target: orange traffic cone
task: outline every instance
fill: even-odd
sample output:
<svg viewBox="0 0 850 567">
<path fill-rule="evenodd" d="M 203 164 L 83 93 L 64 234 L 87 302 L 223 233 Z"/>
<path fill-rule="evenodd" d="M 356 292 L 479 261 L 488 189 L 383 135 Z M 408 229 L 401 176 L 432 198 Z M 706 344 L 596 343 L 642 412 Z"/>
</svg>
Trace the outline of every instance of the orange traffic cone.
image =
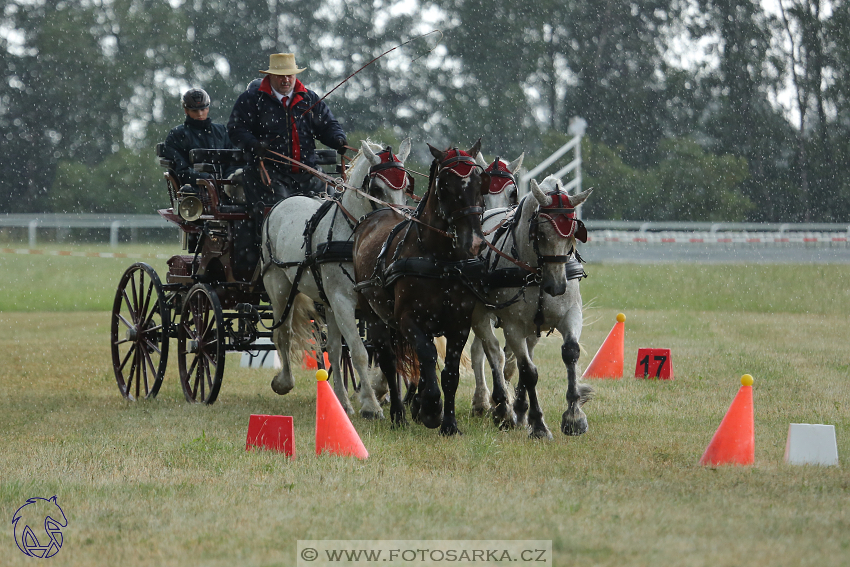
<svg viewBox="0 0 850 567">
<path fill-rule="evenodd" d="M 318 360 L 316 351 L 311 351 L 303 350 L 302 369 L 313 370 L 318 370 Z M 328 353 L 324 351 L 323 355 L 324 365 L 324 369 L 330 368 Z"/>
<path fill-rule="evenodd" d="M 754 463 L 754 419 L 752 389 L 753 379 L 752 375 L 744 374 L 741 379 L 742 386 L 735 398 L 699 462 L 700 465 L 707 465 L 711 466 L 725 464 L 750 465 Z"/>
<path fill-rule="evenodd" d="M 584 372 L 581 378 L 613 378 L 618 379 L 622 378 L 624 367 L 624 324 L 626 317 L 623 313 L 619 313 L 615 325 Z"/>
<path fill-rule="evenodd" d="M 344 456 L 354 456 L 360 459 L 368 458 L 368 453 L 360 438 L 328 382 L 328 373 L 324 370 L 316 371 L 317 385 L 316 442 L 316 454 L 319 455 L 323 452 Z"/>
</svg>

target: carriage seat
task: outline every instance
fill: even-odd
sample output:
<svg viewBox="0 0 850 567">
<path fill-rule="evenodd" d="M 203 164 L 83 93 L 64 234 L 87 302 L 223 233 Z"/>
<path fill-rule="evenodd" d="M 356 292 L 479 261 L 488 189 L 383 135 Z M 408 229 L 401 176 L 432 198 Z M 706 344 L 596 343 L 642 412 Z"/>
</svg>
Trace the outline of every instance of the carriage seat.
<svg viewBox="0 0 850 567">
<path fill-rule="evenodd" d="M 174 165 L 173 161 L 166 158 L 165 151 L 165 146 L 164 142 L 160 142 L 156 144 L 155 149 L 156 155 L 159 159 L 159 165 L 168 169 L 173 169 Z"/>
</svg>

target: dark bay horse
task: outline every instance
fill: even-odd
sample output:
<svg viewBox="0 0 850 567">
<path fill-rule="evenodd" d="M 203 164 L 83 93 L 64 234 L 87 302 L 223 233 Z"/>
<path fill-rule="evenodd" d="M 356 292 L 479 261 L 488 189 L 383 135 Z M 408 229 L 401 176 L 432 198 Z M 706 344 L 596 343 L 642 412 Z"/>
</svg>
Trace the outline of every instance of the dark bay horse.
<svg viewBox="0 0 850 567">
<path fill-rule="evenodd" d="M 484 245 L 481 217 L 490 179 L 474 159 L 480 148 L 480 139 L 468 152 L 452 149 L 441 151 L 428 145 L 433 156 L 428 189 L 412 218 L 406 219 L 394 211 L 380 209 L 364 219 L 354 232 L 354 267 L 356 288 L 361 295 L 359 304 L 368 323 L 369 338 L 377 348 L 378 363 L 387 380 L 390 393 L 392 424 L 399 425 L 406 423 L 397 370 L 403 370 L 406 376 L 419 376 L 413 379 L 416 390 L 411 406 L 412 417 L 430 428 L 440 427 L 441 435 L 459 434 L 455 412 L 455 396 L 459 381 L 459 366 L 462 352 L 469 334 L 476 297 L 469 286 L 483 275 L 484 262 L 478 255 Z M 437 354 L 433 339 L 436 335 L 446 338 L 445 365 L 441 375 L 441 384 L 445 399 L 445 410 L 442 406 L 436 371 Z"/>
</svg>

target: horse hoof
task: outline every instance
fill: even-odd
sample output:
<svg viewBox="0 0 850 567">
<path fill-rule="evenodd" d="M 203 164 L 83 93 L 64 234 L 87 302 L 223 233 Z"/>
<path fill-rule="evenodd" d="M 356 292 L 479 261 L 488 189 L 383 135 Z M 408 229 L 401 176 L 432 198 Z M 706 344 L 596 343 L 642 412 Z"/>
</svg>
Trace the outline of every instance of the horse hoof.
<svg viewBox="0 0 850 567">
<path fill-rule="evenodd" d="M 436 415 L 432 414 L 427 414 L 420 411 L 418 417 L 421 424 L 430 429 L 434 429 L 441 426 L 442 422 L 442 412 Z"/>
<path fill-rule="evenodd" d="M 565 435 L 572 436 L 577 436 L 585 433 L 588 429 L 588 423 L 586 417 L 583 413 L 577 418 L 569 419 L 566 412 L 562 415 L 561 430 Z"/>
<path fill-rule="evenodd" d="M 384 419 L 383 411 L 379 410 L 380 411 L 369 411 L 360 409 L 360 415 L 363 419 L 370 420 L 380 420 Z"/>
<path fill-rule="evenodd" d="M 546 425 L 541 423 L 541 424 L 535 426 L 530 428 L 529 434 L 529 438 L 534 439 L 541 439 L 549 441 L 553 440 L 553 436 L 550 431 Z"/>
<path fill-rule="evenodd" d="M 441 436 L 452 436 L 456 435 L 460 436 L 464 434 L 458 429 L 456 424 L 445 425 L 441 426 L 440 431 Z"/>
<path fill-rule="evenodd" d="M 293 389 L 293 384 L 284 383 L 282 380 L 278 380 L 278 377 L 275 377 L 271 383 L 271 387 L 274 392 L 280 395 L 285 395 Z"/>
<path fill-rule="evenodd" d="M 471 416 L 476 417 L 482 417 L 488 413 L 489 409 L 484 407 L 477 407 L 473 406 L 471 412 Z"/>
<path fill-rule="evenodd" d="M 403 412 L 399 413 L 391 414 L 391 428 L 394 429 L 399 428 L 403 428 L 407 426 L 407 420 Z"/>
<path fill-rule="evenodd" d="M 513 429 L 517 426 L 517 415 L 507 407 L 499 405 L 493 412 L 493 422 L 501 431 Z"/>
</svg>

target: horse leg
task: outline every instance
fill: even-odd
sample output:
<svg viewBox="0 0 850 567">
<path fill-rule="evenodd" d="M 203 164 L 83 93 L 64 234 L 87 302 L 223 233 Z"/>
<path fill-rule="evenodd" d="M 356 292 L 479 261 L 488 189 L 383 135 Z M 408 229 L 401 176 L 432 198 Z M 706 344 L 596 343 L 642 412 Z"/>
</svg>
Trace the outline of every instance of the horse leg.
<svg viewBox="0 0 850 567">
<path fill-rule="evenodd" d="M 456 394 L 459 383 L 460 375 L 459 367 L 464 346 L 469 333 L 469 329 L 460 329 L 446 335 L 446 350 L 445 365 L 441 374 L 441 385 L 445 398 L 443 417 L 440 433 L 446 436 L 463 434 L 458 430 L 455 408 Z"/>
<path fill-rule="evenodd" d="M 334 314 L 329 308 L 326 312 L 326 320 L 328 337 L 327 346 L 331 363 L 333 370 L 334 386 L 333 384 L 334 391 L 340 403 L 348 415 L 353 415 L 354 411 L 345 388 L 342 369 L 342 338 Z"/>
<path fill-rule="evenodd" d="M 490 392 L 484 376 L 484 362 L 485 354 L 482 340 L 476 334 L 470 347 L 471 359 L 475 381 L 475 389 L 472 404 L 472 414 L 476 416 L 481 416 L 490 410 Z"/>
<path fill-rule="evenodd" d="M 417 405 L 416 417 L 422 424 L 431 429 L 440 427 L 443 420 L 443 410 L 440 389 L 437 382 L 436 370 L 437 350 L 432 337 L 426 336 L 416 324 L 411 313 L 406 312 L 400 318 L 398 327 L 407 343 L 413 346 L 418 359 L 419 371 L 419 381 L 417 393 L 414 401 Z"/>
<path fill-rule="evenodd" d="M 396 357 L 392 347 L 391 330 L 382 322 L 374 322 L 369 325 L 369 334 L 376 347 L 376 357 L 378 365 L 386 379 L 389 392 L 390 404 L 390 415 L 392 427 L 403 426 L 407 424 L 404 407 L 401 396 L 396 368 Z"/>
<path fill-rule="evenodd" d="M 271 387 L 276 394 L 284 395 L 294 388 L 294 382 L 291 370 L 290 355 L 290 349 L 292 337 L 291 330 L 292 315 L 290 311 L 287 321 L 273 331 L 273 341 L 277 349 L 281 364 L 281 370 L 276 374 L 271 383 Z M 278 323 L 286 304 L 281 305 L 278 300 L 289 296 L 291 285 L 283 270 L 278 268 L 271 268 L 264 278 L 264 284 L 272 303 L 274 319 Z"/>
<path fill-rule="evenodd" d="M 562 415 L 561 430 L 564 434 L 572 436 L 580 435 L 586 432 L 588 428 L 587 417 L 580 407 L 591 398 L 593 391 L 589 385 L 583 383 L 578 385 L 576 365 L 580 355 L 580 349 L 578 340 L 582 324 L 581 308 L 579 304 L 578 315 L 573 308 L 566 318 L 567 325 L 559 325 L 558 329 L 564 338 L 564 342 L 561 348 L 562 359 L 567 369 L 568 381 L 566 400 L 568 405 L 567 409 Z"/>
<path fill-rule="evenodd" d="M 503 370 L 504 377 L 507 382 L 511 382 L 517 375 L 517 366 L 516 357 L 508 346 L 506 345 L 504 349 L 504 372 Z"/>
<path fill-rule="evenodd" d="M 356 323 L 354 310 L 355 300 L 347 301 L 337 301 L 333 297 L 329 297 L 334 313 L 337 325 L 348 346 L 353 366 L 360 383 L 359 400 L 361 405 L 360 416 L 366 419 L 383 419 L 384 415 L 374 391 L 369 375 L 368 360 L 368 354 L 359 333 Z"/>
<path fill-rule="evenodd" d="M 517 417 L 511 406 L 511 401 L 503 373 L 504 358 L 502 349 L 497 338 L 494 334 L 491 319 L 487 316 L 480 317 L 481 312 L 476 310 L 473 316 L 473 326 L 475 333 L 475 340 L 480 341 L 482 349 L 486 355 L 490 365 L 493 378 L 493 391 L 491 399 L 486 400 L 492 404 L 492 412 L 494 423 L 501 429 L 509 429 L 515 427 L 517 423 Z M 483 383 L 483 367 L 481 371 Z M 479 378 L 476 374 L 476 384 Z M 483 388 L 486 390 L 486 383 Z"/>
<path fill-rule="evenodd" d="M 521 389 L 523 393 L 523 402 L 526 393 L 528 397 L 527 407 L 527 421 L 530 437 L 540 439 L 552 439 L 552 435 L 545 423 L 542 410 L 537 396 L 536 387 L 538 380 L 538 371 L 532 360 L 532 352 L 537 340 L 527 341 L 522 338 L 517 339 L 515 333 L 511 333 L 510 327 L 505 327 L 505 334 L 509 345 L 516 356 L 519 375 L 518 384 L 518 398 Z"/>
</svg>

